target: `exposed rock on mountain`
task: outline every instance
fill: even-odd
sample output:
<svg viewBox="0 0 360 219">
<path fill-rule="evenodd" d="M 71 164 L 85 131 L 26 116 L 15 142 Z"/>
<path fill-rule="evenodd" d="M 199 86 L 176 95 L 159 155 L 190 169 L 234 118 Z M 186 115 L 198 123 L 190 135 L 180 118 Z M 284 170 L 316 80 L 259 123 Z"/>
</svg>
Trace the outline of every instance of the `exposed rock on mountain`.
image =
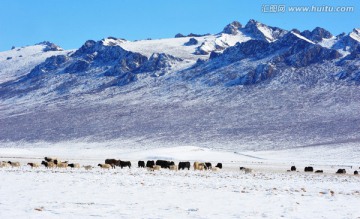
<svg viewBox="0 0 360 219">
<path fill-rule="evenodd" d="M 178 64 L 178 62 L 184 61 L 182 59 L 163 53 L 154 53 L 149 59 L 149 60 L 142 65 L 137 71 L 139 73 L 149 72 L 153 72 L 160 71 L 160 70 L 165 71 L 171 69 L 172 66 Z"/>
<path fill-rule="evenodd" d="M 55 44 L 48 41 L 44 41 L 35 45 L 44 45 L 45 47 L 43 49 L 44 52 L 53 51 L 63 51 L 63 49 Z"/>
<path fill-rule="evenodd" d="M 214 51 L 218 51 L 226 49 L 220 45 L 216 44 L 217 43 L 205 41 L 200 46 L 196 48 L 196 50 L 194 54 L 199 55 L 207 55 Z"/>
<path fill-rule="evenodd" d="M 242 29 L 242 25 L 241 23 L 237 21 L 234 21 L 226 26 L 225 27 L 222 32 L 227 34 L 236 35 L 238 32 L 241 27 Z"/>
<path fill-rule="evenodd" d="M 257 21 L 251 19 L 245 26 L 244 31 L 248 34 L 257 39 L 265 40 L 269 42 L 272 42 L 278 39 L 288 32 L 280 28 L 268 26 Z"/>
<path fill-rule="evenodd" d="M 190 38 L 188 42 L 184 43 L 185 46 L 189 46 L 196 45 L 198 44 L 198 40 L 197 40 L 194 38 Z"/>
<path fill-rule="evenodd" d="M 83 72 L 87 71 L 90 66 L 90 63 L 84 60 L 78 60 L 74 62 L 64 69 L 64 72 L 67 73 L 76 73 Z"/>
<path fill-rule="evenodd" d="M 342 51 L 350 52 L 354 49 L 358 47 L 360 44 L 360 34 L 359 29 L 355 28 L 352 32 L 346 35 L 347 34 L 343 34 L 339 35 L 336 37 L 337 39 L 335 43 L 332 47 L 334 49 L 336 49 Z M 347 54 L 346 52 L 345 54 Z"/>
<path fill-rule="evenodd" d="M 244 85 L 250 85 L 258 83 L 269 79 L 274 76 L 275 68 L 274 64 L 268 63 L 266 64 L 262 64 L 258 65 L 255 69 L 249 71 L 249 72 L 242 76 L 237 79 L 230 81 L 226 84 L 227 86 Z"/>
<path fill-rule="evenodd" d="M 322 28 L 318 27 L 316 27 L 313 31 L 306 30 L 302 32 L 301 31 L 301 36 L 302 35 L 308 39 L 312 41 L 317 43 L 322 41 L 324 39 L 329 39 L 333 37 L 333 35 L 328 31 Z"/>
<path fill-rule="evenodd" d="M 33 77 L 45 74 L 51 71 L 61 68 L 69 59 L 69 57 L 64 55 L 60 55 L 56 56 L 53 56 L 48 58 L 42 63 L 34 68 L 28 75 L 28 77 Z"/>
<path fill-rule="evenodd" d="M 179 38 L 186 37 L 186 36 L 180 33 L 179 33 L 175 35 L 175 38 Z"/>
<path fill-rule="evenodd" d="M 190 37 L 201 37 L 211 35 L 209 33 L 205 34 L 197 34 L 191 33 L 187 35 L 184 35 L 180 33 L 179 33 L 175 35 L 175 38 Z"/>
</svg>

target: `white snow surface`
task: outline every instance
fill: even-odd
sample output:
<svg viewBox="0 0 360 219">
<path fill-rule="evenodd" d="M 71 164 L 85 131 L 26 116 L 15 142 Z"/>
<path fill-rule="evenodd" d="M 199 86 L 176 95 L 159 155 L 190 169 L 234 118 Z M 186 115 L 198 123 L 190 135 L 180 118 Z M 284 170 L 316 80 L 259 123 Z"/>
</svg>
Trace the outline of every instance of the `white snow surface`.
<svg viewBox="0 0 360 219">
<path fill-rule="evenodd" d="M 312 44 L 316 44 L 314 42 L 299 34 L 293 31 L 291 31 L 291 33 L 299 38 L 308 42 Z"/>
<path fill-rule="evenodd" d="M 333 45 L 337 42 L 337 38 L 334 36 L 330 38 L 323 38 L 321 42 L 317 43 L 321 46 L 326 48 L 330 48 L 328 49 L 332 48 Z"/>
<path fill-rule="evenodd" d="M 32 45 L 34 46 L 21 47 L 17 47 L 13 49 L 8 51 L 0 52 L 0 83 L 6 82 L 17 78 L 27 74 L 37 65 L 45 61 L 46 58 L 56 55 L 64 55 L 74 50 L 60 51 L 53 51 L 43 52 L 43 49 L 47 46 L 43 45 Z"/>
<path fill-rule="evenodd" d="M 240 43 L 245 42 L 252 39 L 250 37 L 243 33 L 239 31 L 238 30 L 236 35 L 226 34 L 223 33 L 218 36 L 215 41 L 219 44 L 221 45 L 221 43 L 225 46 L 233 46 L 237 43 L 239 42 Z"/>
<path fill-rule="evenodd" d="M 179 58 L 192 60 L 195 61 L 199 58 L 208 58 L 208 55 L 196 55 L 194 54 L 196 47 L 200 46 L 203 42 L 207 41 L 211 41 L 215 40 L 215 36 L 210 35 L 208 36 L 200 37 L 196 37 L 199 43 L 196 45 L 188 46 L 184 46 L 184 43 L 188 42 L 191 37 L 174 38 L 160 39 L 147 40 L 131 41 L 127 41 L 121 44 L 121 47 L 125 49 L 134 52 L 138 52 L 148 57 L 149 57 L 154 53 L 165 53 Z"/>
<path fill-rule="evenodd" d="M 264 35 L 268 41 L 268 42 L 272 42 L 276 40 L 274 39 L 272 34 L 272 30 L 266 26 L 260 23 L 257 23 L 257 27 Z"/>
<path fill-rule="evenodd" d="M 148 57 L 149 57 L 154 53 L 164 53 L 187 60 L 191 61 L 195 61 L 199 58 L 206 59 L 210 56 L 208 55 L 195 55 L 196 48 L 200 46 L 203 50 L 207 52 L 215 51 L 217 46 L 221 47 L 226 48 L 230 46 L 234 46 L 238 42 L 245 42 L 252 39 L 240 32 L 235 35 L 231 35 L 222 33 L 220 34 L 203 36 L 201 37 L 184 37 L 178 38 L 156 39 L 149 40 L 129 41 L 125 41 L 118 45 L 125 49 L 134 52 L 138 52 Z M 184 46 L 184 45 L 190 38 L 194 38 L 198 41 L 198 45 Z"/>
<path fill-rule="evenodd" d="M 127 40 L 123 39 L 107 38 L 106 38 L 102 40 L 103 44 L 103 45 L 108 46 L 113 46 L 117 45 L 120 46 L 125 42 L 127 42 Z"/>
<path fill-rule="evenodd" d="M 298 150 L 233 153 L 192 146 L 168 147 L 137 149 L 114 147 L 117 143 L 79 143 L 69 142 L 53 144 L 44 143 L 8 145 L 0 149 L 0 161 L 21 161 L 21 168 L 0 168 L 1 179 L 0 184 L 0 218 L 89 218 L 93 217 L 110 218 L 282 218 L 359 218 L 360 188 L 359 190 L 360 177 L 352 175 L 354 167 L 340 165 L 354 158 L 349 154 L 340 153 L 339 158 L 344 162 L 334 164 L 326 154 L 337 152 L 323 150 L 317 156 L 315 169 L 324 169 L 324 174 L 304 173 L 303 167 L 309 165 L 307 156 L 318 150 L 314 148 L 303 148 Z M 151 160 L 164 159 L 177 161 L 211 161 L 214 167 L 218 161 L 223 163 L 223 169 L 217 172 L 188 170 L 172 171 L 165 169 L 153 172 L 137 167 L 137 160 Z M 49 170 L 44 168 L 32 169 L 24 164 L 28 162 L 40 162 L 44 156 L 56 156 L 62 160 L 95 166 L 93 170 L 87 171 L 82 168 L 74 170 L 66 169 Z M 103 163 L 105 158 L 113 158 L 132 161 L 132 168 L 102 170 L 95 165 Z M 250 175 L 239 170 L 240 165 L 254 169 Z M 349 174 L 335 175 L 336 168 L 346 168 Z M 287 172 L 291 165 L 295 165 L 300 172 Z M 297 156 L 295 163 L 288 160 Z"/>
<path fill-rule="evenodd" d="M 350 37 L 359 42 L 360 42 L 360 29 L 356 28 L 354 28 L 354 29 L 349 35 Z"/>
</svg>

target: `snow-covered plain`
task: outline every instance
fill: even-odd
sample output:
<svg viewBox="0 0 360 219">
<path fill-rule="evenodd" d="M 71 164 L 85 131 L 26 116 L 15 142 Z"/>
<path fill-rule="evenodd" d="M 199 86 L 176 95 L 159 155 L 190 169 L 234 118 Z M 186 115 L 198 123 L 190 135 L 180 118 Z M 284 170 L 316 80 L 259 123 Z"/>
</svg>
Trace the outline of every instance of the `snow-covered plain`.
<svg viewBox="0 0 360 219">
<path fill-rule="evenodd" d="M 116 217 L 125 218 L 321 218 L 360 218 L 360 200 L 359 177 L 352 174 L 358 166 L 339 166 L 328 158 L 326 151 L 318 155 L 314 169 L 324 169 L 324 174 L 304 173 L 303 167 L 311 164 L 305 159 L 310 153 L 314 152 L 314 148 L 280 151 L 233 153 L 192 146 L 148 148 L 116 148 L 114 143 L 76 143 L 70 142 L 50 145 L 42 143 L 6 146 L 0 149 L 1 161 L 19 161 L 23 164 L 22 168 L 0 168 L 0 218 L 88 218 L 93 217 L 112 218 Z M 26 162 L 40 162 L 44 156 L 55 156 L 71 162 L 78 162 L 82 165 L 96 165 L 103 162 L 106 157 L 132 161 L 132 168 L 105 170 L 96 167 L 89 171 L 82 169 L 71 170 L 60 169 L 48 170 L 43 167 L 35 169 L 25 166 Z M 187 170 L 173 171 L 165 169 L 153 172 L 137 167 L 137 160 L 151 160 L 164 159 L 179 161 L 209 161 L 213 163 L 222 162 L 224 167 L 220 172 Z M 253 168 L 253 173 L 247 174 L 238 170 L 240 166 Z M 335 175 L 336 170 L 341 167 L 347 169 L 348 175 Z M 339 155 L 345 163 L 352 159 L 350 154 Z M 296 165 L 300 172 L 287 172 L 291 165 Z M 288 161 L 296 154 L 298 158 L 295 163 Z"/>
</svg>

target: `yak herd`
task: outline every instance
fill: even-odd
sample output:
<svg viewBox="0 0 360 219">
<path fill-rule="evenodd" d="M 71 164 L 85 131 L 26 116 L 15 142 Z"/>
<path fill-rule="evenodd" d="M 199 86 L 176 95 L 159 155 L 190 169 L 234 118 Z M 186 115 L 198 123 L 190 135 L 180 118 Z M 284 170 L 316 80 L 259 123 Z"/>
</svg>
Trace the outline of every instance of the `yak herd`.
<svg viewBox="0 0 360 219">
<path fill-rule="evenodd" d="M 177 166 L 174 161 L 160 160 L 149 160 L 147 161 L 138 161 L 138 168 L 146 168 L 151 171 L 163 169 L 178 170 L 182 170 L 186 169 L 190 170 L 192 164 L 188 161 L 184 162 L 179 162 Z M 127 167 L 131 168 L 131 162 L 129 161 L 125 161 L 113 159 L 106 159 L 104 164 L 97 164 L 104 169 L 105 165 L 111 165 L 107 168 L 114 168 L 117 166 L 121 168 Z M 222 168 L 222 163 L 218 163 L 215 167 L 212 167 L 212 164 L 209 162 L 194 162 L 193 166 L 195 171 L 196 170 L 210 170 L 217 171 Z"/>
<path fill-rule="evenodd" d="M 311 172 L 320 173 L 324 173 L 324 171 L 322 170 L 318 170 L 314 171 L 314 168 L 310 166 L 304 168 L 304 172 Z M 346 170 L 344 169 L 338 169 L 336 172 L 336 174 L 346 174 Z M 295 171 L 297 170 L 295 166 L 291 166 L 290 170 L 288 170 L 288 172 Z M 354 175 L 358 175 L 358 171 L 356 169 L 354 172 Z"/>
<path fill-rule="evenodd" d="M 147 168 L 147 170 L 152 171 L 163 169 L 176 170 L 190 170 L 191 166 L 196 170 L 207 170 L 218 171 L 223 168 L 222 163 L 218 163 L 214 168 L 210 162 L 201 162 L 195 161 L 192 166 L 189 161 L 180 161 L 177 166 L 174 161 L 160 160 L 149 160 L 147 161 L 138 161 L 137 168 Z M 53 157 L 45 157 L 41 163 L 28 163 L 26 164 L 32 168 L 37 168 L 43 165 L 47 168 L 81 168 L 80 163 L 70 163 L 67 161 L 62 161 L 57 158 Z M 114 169 L 119 166 L 121 169 L 125 167 L 131 168 L 132 166 L 131 161 L 125 161 L 114 159 L 106 159 L 105 162 L 97 165 L 98 166 L 103 169 Z M 21 167 L 20 162 L 4 161 L 0 161 L 0 168 L 5 167 Z M 304 167 L 304 172 L 324 173 L 324 170 L 314 170 L 314 168 L 310 166 Z M 251 173 L 252 169 L 244 167 L 240 167 L 240 170 L 246 173 Z M 346 169 L 338 169 L 335 174 L 346 174 Z M 82 166 L 85 170 L 89 170 L 93 169 L 93 166 L 89 165 Z M 286 170 L 289 172 L 297 171 L 298 173 L 296 166 L 291 166 L 290 170 Z M 358 175 L 358 171 L 354 170 L 354 175 Z"/>
</svg>

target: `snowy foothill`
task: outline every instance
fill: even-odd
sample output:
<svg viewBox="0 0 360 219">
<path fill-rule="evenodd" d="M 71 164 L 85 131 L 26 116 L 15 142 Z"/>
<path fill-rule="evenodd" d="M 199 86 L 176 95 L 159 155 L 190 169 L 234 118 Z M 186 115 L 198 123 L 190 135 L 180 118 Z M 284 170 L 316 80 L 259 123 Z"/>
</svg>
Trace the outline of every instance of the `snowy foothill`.
<svg viewBox="0 0 360 219">
<path fill-rule="evenodd" d="M 308 156 L 317 151 L 316 147 L 270 151 L 246 151 L 242 153 L 216 150 L 209 148 L 192 146 L 164 147 L 115 147 L 117 142 L 103 143 L 76 143 L 72 142 L 52 144 L 43 142 L 34 144 L 4 144 L 0 149 L 0 161 L 18 161 L 22 164 L 21 168 L 0 168 L 1 179 L 0 186 L 0 218 L 86 218 L 95 217 L 112 218 L 116 217 L 125 218 L 295 218 L 360 218 L 360 188 L 359 190 L 360 177 L 353 175 L 353 171 L 360 166 L 351 154 L 341 153 L 342 149 L 337 151 L 333 149 L 328 152 L 321 147 L 322 154 L 317 154 L 317 159 L 310 163 Z M 167 169 L 152 171 L 137 167 L 137 160 L 156 160 L 158 159 L 173 160 L 176 164 L 180 161 L 193 161 L 211 162 L 214 167 L 220 161 L 224 167 L 219 171 L 201 171 L 187 170 L 171 171 Z M 56 156 L 62 160 L 93 166 L 93 170 L 77 169 L 47 169 L 43 166 L 34 170 L 25 164 L 31 162 L 41 162 L 45 156 Z M 113 158 L 132 161 L 132 168 L 104 170 L 96 166 L 107 158 Z M 321 174 L 303 172 L 303 168 L 309 165 L 325 171 Z M 239 170 L 241 166 L 251 168 L 253 172 L 248 174 Z M 346 168 L 347 174 L 335 174 L 337 168 Z M 286 172 L 293 164 L 297 167 L 298 172 Z M 299 159 L 291 162 L 294 157 Z M 334 159 L 330 159 L 333 152 Z"/>
</svg>

